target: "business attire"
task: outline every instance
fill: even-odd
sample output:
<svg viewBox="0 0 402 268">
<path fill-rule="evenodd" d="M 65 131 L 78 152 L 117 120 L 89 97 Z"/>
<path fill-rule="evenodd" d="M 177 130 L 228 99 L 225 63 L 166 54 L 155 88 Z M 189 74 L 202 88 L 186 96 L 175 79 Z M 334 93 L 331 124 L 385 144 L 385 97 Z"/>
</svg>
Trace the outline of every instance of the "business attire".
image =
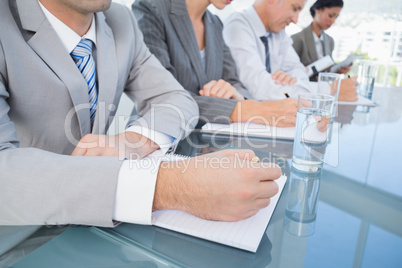
<svg viewBox="0 0 402 268">
<path fill-rule="evenodd" d="M 323 31 L 322 32 L 320 37 L 317 42 L 316 39 L 319 37 L 314 37 L 315 33 L 314 35 L 312 28 L 312 24 L 305 28 L 300 32 L 296 34 L 292 35 L 293 43 L 293 47 L 298 55 L 303 65 L 306 66 L 316 61 L 325 56 L 330 55 L 332 58 L 332 53 L 334 49 L 334 41 L 332 37 L 331 37 Z M 321 46 L 322 53 L 319 53 L 320 48 L 318 47 Z"/>
<path fill-rule="evenodd" d="M 224 38 L 231 51 L 237 67 L 237 71 L 239 75 L 239 79 L 255 99 L 270 99 L 277 100 L 285 98 L 283 91 L 286 91 L 292 97 L 296 97 L 298 93 L 310 91 L 307 74 L 305 68 L 300 61 L 292 46 L 292 42 L 289 36 L 288 37 L 283 29 L 280 33 L 268 33 L 253 6 L 241 12 L 236 12 L 230 15 L 224 22 L 225 26 L 223 32 Z M 276 85 L 271 75 L 278 70 L 283 71 L 297 78 L 297 82 L 291 86 Z M 267 70 L 266 49 L 261 37 L 266 37 L 268 41 L 268 47 L 270 67 L 271 74 Z"/>
<path fill-rule="evenodd" d="M 107 11 L 95 13 L 96 33 L 95 57 L 98 92 L 98 101 L 93 127 L 90 118 L 88 92 L 88 85 L 54 28 L 45 15 L 38 0 L 0 1 L 0 89 L 0 225 L 40 225 L 75 224 L 113 226 L 113 216 L 121 171 L 129 172 L 128 162 L 115 157 L 74 157 L 70 155 L 81 138 L 88 133 L 104 134 L 113 118 L 123 91 L 135 101 L 141 119 L 129 124 L 140 129 L 145 125 L 178 141 L 186 135 L 196 123 L 182 124 L 199 115 L 198 109 L 192 98 L 148 50 L 142 39 L 142 35 L 130 10 L 123 6 L 113 3 Z M 139 218 L 134 215 L 134 222 L 150 223 L 154 189 L 157 176 L 149 171 L 150 178 L 143 178 L 144 172 L 140 170 L 130 175 L 134 188 L 132 193 L 142 202 L 130 204 Z M 0 255 L 33 232 L 39 227 L 12 227 L 0 226 L 0 235 L 7 238 L 7 244 L 0 243 Z M 180 113 L 171 107 L 179 107 Z"/>
<path fill-rule="evenodd" d="M 159 60 L 166 69 L 170 71 L 181 84 L 186 89 L 190 92 L 198 104 L 200 111 L 200 118 L 206 121 L 227 123 L 236 103 L 236 100 L 200 96 L 198 92 L 208 81 L 222 79 L 228 82 L 246 97 L 250 97 L 248 93 L 238 80 L 234 61 L 228 48 L 224 42 L 222 35 L 222 24 L 218 17 L 206 11 L 203 18 L 205 25 L 205 69 L 204 67 L 191 21 L 186 6 L 185 0 L 136 0 L 132 7 L 140 28 L 144 35 L 144 40 L 150 50 Z"/>
</svg>

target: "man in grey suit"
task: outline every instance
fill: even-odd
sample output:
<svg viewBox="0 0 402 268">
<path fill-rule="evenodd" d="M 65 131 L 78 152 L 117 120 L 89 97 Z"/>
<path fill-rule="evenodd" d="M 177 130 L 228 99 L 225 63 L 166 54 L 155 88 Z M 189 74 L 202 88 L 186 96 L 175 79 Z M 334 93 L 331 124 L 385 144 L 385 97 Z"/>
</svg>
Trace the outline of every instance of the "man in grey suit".
<svg viewBox="0 0 402 268">
<path fill-rule="evenodd" d="M 280 169 L 274 166 L 232 167 L 236 159 L 253 156 L 252 152 L 228 151 L 178 162 L 177 166 L 156 161 L 156 168 L 147 169 L 141 160 L 123 160 L 133 155 L 141 157 L 164 150 L 184 137 L 194 126 L 199 112 L 194 101 L 146 48 L 135 20 L 130 10 L 109 0 L 9 0 L 0 2 L 0 104 L 0 226 L 0 265 L 15 260 L 7 257 L 10 249 L 22 242 L 43 225 L 78 224 L 114 227 L 114 220 L 145 224 L 150 224 L 152 211 L 163 209 L 179 209 L 204 218 L 220 220 L 237 220 L 250 216 L 269 204 L 269 198 L 278 191 L 274 180 L 280 176 Z M 127 131 L 116 136 L 104 136 L 123 92 L 129 95 L 136 103 L 141 119 L 131 123 Z M 208 161 L 211 157 L 231 160 L 226 162 L 232 168 L 215 170 L 209 167 L 196 172 L 196 163 Z M 83 55 L 85 51 L 90 51 L 78 61 L 72 57 Z M 248 198 L 244 198 L 244 190 L 248 193 Z M 229 192 L 223 185 L 230 185 Z"/>
</svg>

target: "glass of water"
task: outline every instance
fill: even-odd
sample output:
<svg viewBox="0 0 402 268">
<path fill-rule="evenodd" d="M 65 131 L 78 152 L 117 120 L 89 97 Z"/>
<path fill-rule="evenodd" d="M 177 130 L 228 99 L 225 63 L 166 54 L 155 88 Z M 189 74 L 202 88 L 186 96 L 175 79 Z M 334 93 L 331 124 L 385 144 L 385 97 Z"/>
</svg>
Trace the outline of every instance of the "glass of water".
<svg viewBox="0 0 402 268">
<path fill-rule="evenodd" d="M 290 176 L 288 180 L 288 190 L 286 198 L 286 206 L 284 224 L 285 230 L 294 235 L 299 236 L 308 236 L 313 234 L 315 229 L 315 224 L 317 213 L 317 206 L 319 195 L 321 169 L 319 169 L 315 172 L 304 172 L 292 167 L 291 168 Z"/>
<path fill-rule="evenodd" d="M 337 100 L 338 99 L 341 82 L 341 78 L 342 76 L 341 74 L 320 72 L 318 78 L 317 82 L 318 84 L 318 91 L 319 93 L 328 94 L 334 96 L 335 100 Z"/>
<path fill-rule="evenodd" d="M 359 95 L 363 96 L 369 99 L 373 98 L 372 97 L 376 74 L 377 76 L 377 67 L 378 67 L 376 62 L 371 60 L 361 60 L 359 61 L 358 70 L 358 75 L 357 80 L 359 83 L 358 87 L 358 91 Z"/>
<path fill-rule="evenodd" d="M 334 116 L 335 98 L 331 95 L 316 93 L 305 93 L 303 94 L 299 94 L 298 101 L 298 109 L 296 121 L 296 129 L 293 150 L 292 166 L 297 169 L 307 172 L 315 172 L 322 166 L 326 149 L 332 129 L 331 125 L 333 122 L 332 117 Z"/>
</svg>

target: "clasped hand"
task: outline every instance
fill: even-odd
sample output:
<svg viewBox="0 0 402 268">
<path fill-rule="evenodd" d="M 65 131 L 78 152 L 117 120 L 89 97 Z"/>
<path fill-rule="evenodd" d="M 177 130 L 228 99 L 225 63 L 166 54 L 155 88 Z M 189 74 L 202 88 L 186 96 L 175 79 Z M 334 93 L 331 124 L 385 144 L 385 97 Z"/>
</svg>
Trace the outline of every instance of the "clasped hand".
<svg viewBox="0 0 402 268">
<path fill-rule="evenodd" d="M 287 85 L 292 85 L 297 82 L 297 78 L 295 77 L 293 77 L 289 74 L 280 70 L 278 70 L 273 74 L 272 75 L 272 79 L 276 81 L 275 82 L 276 84 Z"/>
<path fill-rule="evenodd" d="M 229 99 L 240 100 L 244 100 L 244 96 L 237 91 L 231 84 L 221 79 L 217 81 L 213 80 L 203 86 L 203 88 L 198 93 L 202 96 L 207 96 L 223 98 Z"/>
<path fill-rule="evenodd" d="M 113 136 L 93 134 L 88 134 L 83 137 L 73 151 L 72 156 L 114 156 L 131 159 L 136 159 L 141 158 L 159 149 L 158 145 L 149 139 L 135 132 L 124 132 L 120 134 Z"/>
</svg>

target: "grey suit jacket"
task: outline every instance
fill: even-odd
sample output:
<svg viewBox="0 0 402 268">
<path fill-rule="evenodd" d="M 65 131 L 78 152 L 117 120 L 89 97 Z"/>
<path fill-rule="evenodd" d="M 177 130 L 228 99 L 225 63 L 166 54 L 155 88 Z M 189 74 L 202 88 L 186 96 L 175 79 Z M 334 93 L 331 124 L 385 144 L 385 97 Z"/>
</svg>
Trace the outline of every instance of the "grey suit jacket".
<svg viewBox="0 0 402 268">
<path fill-rule="evenodd" d="M 191 92 L 200 109 L 200 116 L 205 120 L 212 122 L 222 122 L 226 123 L 237 101 L 213 97 L 207 97 L 199 96 L 198 92 L 208 81 L 222 79 L 230 83 L 242 94 L 246 97 L 251 97 L 239 81 L 237 77 L 235 63 L 232 57 L 229 49 L 224 42 L 222 34 L 223 25 L 217 16 L 215 16 L 208 11 L 204 14 L 205 32 L 206 70 L 203 68 L 197 42 L 189 15 L 186 6 L 185 0 L 136 0 L 132 6 L 135 16 L 144 35 L 144 40 L 150 50 L 160 61 L 165 68 L 171 72 L 184 88 Z"/>
<path fill-rule="evenodd" d="M 72 59 L 44 15 L 36 0 L 6 0 L 0 2 L 0 225 L 82 224 L 86 225 L 113 226 L 112 217 L 117 179 L 122 161 L 114 157 L 69 157 L 80 138 L 90 132 L 87 85 Z M 96 62 L 99 92 L 97 113 L 92 133 L 105 133 L 112 119 L 121 96 L 125 92 L 136 102 L 141 119 L 148 127 L 167 134 L 179 140 L 195 125 L 193 117 L 198 117 L 198 108 L 194 100 L 148 50 L 142 39 L 142 35 L 130 10 L 120 5 L 114 4 L 105 12 L 96 14 L 97 43 L 96 48 Z M 137 120 L 134 125 L 140 124 Z"/>
<path fill-rule="evenodd" d="M 302 63 L 306 66 L 318 60 L 318 58 L 314 40 L 312 28 L 311 24 L 300 32 L 292 36 L 293 42 L 293 46 L 296 52 L 299 56 Z M 332 55 L 334 48 L 334 42 L 333 38 L 328 35 L 324 32 L 322 32 L 323 37 L 324 41 L 323 40 L 324 50 L 324 56 L 328 55 Z"/>
</svg>

